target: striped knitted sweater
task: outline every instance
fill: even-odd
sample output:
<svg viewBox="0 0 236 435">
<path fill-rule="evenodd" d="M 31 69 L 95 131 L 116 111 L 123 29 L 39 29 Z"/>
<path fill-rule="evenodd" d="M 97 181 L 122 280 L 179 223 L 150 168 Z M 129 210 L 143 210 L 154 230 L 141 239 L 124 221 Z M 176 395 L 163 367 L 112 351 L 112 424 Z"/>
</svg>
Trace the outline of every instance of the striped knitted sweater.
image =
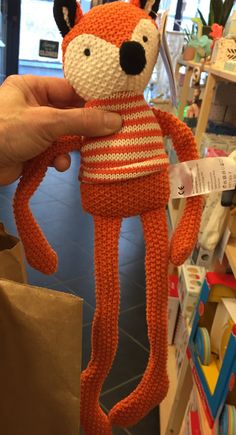
<svg viewBox="0 0 236 435">
<path fill-rule="evenodd" d="M 95 138 L 83 138 L 83 142 L 81 148 L 81 159 L 80 180 L 89 183 L 95 183 L 114 182 L 144 176 L 165 169 L 168 164 L 168 159 L 163 146 L 162 132 L 153 112 L 144 99 L 143 95 L 138 95 L 131 92 L 123 92 L 104 99 L 91 101 L 86 104 L 86 108 L 98 108 L 104 110 L 118 112 L 122 117 L 123 121 L 122 128 L 118 133 L 111 136 Z"/>
</svg>

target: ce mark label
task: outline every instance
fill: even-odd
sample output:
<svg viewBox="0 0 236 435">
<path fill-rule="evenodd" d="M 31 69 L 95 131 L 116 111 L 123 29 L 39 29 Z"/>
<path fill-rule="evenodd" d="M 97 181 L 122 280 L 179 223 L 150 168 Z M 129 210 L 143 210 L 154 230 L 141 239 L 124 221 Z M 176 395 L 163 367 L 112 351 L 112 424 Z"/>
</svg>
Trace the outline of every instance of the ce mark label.
<svg viewBox="0 0 236 435">
<path fill-rule="evenodd" d="M 178 186 L 178 195 L 181 195 L 179 196 L 184 195 L 184 186 L 182 185 L 180 186 Z"/>
</svg>

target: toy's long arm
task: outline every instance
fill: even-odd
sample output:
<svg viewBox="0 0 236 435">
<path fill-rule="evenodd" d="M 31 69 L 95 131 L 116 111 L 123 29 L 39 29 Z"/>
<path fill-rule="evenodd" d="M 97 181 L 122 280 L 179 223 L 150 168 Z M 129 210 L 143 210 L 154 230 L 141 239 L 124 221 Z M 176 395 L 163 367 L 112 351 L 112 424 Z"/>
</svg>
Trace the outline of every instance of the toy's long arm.
<svg viewBox="0 0 236 435">
<path fill-rule="evenodd" d="M 170 258 L 172 263 L 176 265 L 182 264 L 190 254 L 196 242 L 199 230 L 200 223 L 203 204 L 203 199 L 199 196 L 187 198 L 183 214 L 172 237 L 170 249 Z M 164 136 L 169 136 L 172 138 L 174 149 L 175 149 L 180 162 L 197 159 L 199 158 L 196 143 L 193 135 L 190 129 L 182 122 L 172 115 L 168 113 L 153 109 Z"/>
<path fill-rule="evenodd" d="M 53 165 L 54 158 L 59 155 L 67 153 L 80 148 L 81 140 L 78 136 L 66 136 L 61 138 L 43 153 L 30 161 L 26 163 L 25 167 L 14 197 L 14 211 L 17 228 L 24 247 L 27 259 L 30 265 L 40 271 L 46 274 L 51 274 L 55 272 L 57 268 L 57 255 L 47 241 L 41 229 L 33 216 L 29 206 L 29 202 L 32 196 L 37 189 L 44 177 L 48 167 Z"/>
</svg>

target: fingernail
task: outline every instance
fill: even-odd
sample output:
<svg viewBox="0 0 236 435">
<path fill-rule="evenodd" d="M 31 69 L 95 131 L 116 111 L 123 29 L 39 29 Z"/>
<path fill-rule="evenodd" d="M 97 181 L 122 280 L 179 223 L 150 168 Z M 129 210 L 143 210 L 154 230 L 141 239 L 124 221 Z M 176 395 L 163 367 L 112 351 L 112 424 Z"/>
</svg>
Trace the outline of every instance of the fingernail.
<svg viewBox="0 0 236 435">
<path fill-rule="evenodd" d="M 104 119 L 105 127 L 108 129 L 113 131 L 120 130 L 120 129 L 122 125 L 122 119 L 120 115 L 115 113 L 108 112 L 104 112 Z"/>
</svg>

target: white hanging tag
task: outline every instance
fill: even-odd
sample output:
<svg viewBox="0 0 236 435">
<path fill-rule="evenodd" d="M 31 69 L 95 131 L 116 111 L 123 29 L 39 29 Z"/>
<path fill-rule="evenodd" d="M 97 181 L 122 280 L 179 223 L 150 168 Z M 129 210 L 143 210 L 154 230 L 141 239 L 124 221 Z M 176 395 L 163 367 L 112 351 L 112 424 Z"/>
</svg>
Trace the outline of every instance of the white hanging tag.
<svg viewBox="0 0 236 435">
<path fill-rule="evenodd" d="M 202 159 L 188 161 L 169 166 L 170 196 L 172 199 L 179 198 L 184 198 L 199 195 L 228 190 L 234 190 L 236 185 L 236 164 L 235 160 L 229 157 L 211 157 Z"/>
</svg>

